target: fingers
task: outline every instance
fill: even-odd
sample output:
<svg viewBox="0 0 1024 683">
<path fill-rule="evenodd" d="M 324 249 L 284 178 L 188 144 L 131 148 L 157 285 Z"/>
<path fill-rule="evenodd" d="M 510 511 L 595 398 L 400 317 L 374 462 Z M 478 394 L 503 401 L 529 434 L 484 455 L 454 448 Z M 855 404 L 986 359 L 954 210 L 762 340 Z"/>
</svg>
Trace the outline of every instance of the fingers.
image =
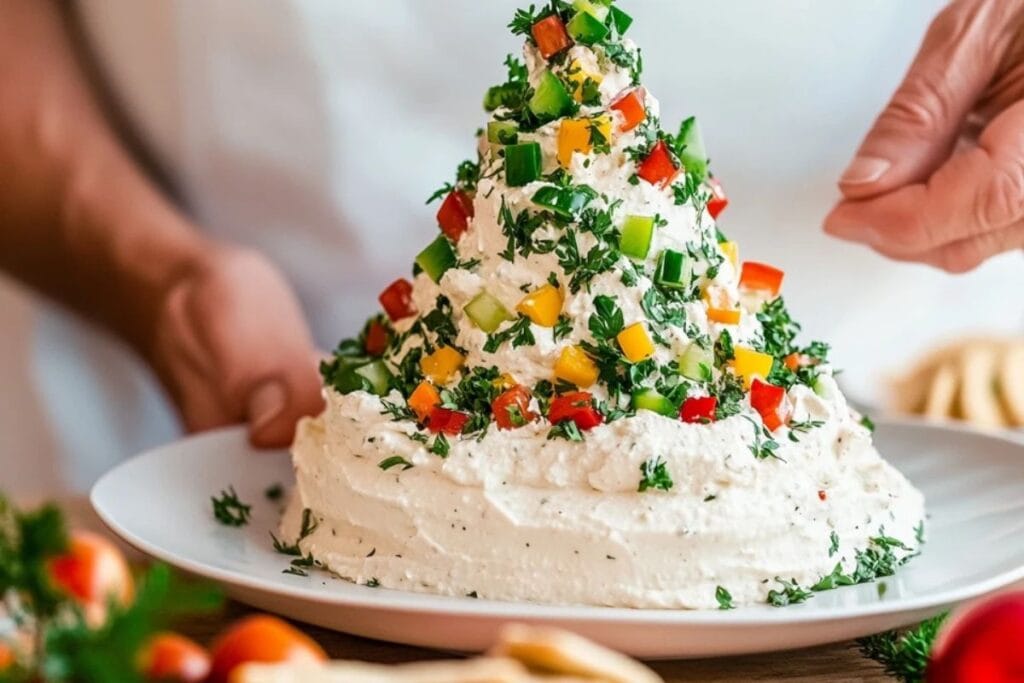
<svg viewBox="0 0 1024 683">
<path fill-rule="evenodd" d="M 292 442 L 297 422 L 303 417 L 318 414 L 323 408 L 319 377 L 314 366 L 302 364 L 281 369 L 273 379 L 266 380 L 256 386 L 249 396 L 247 410 L 247 417 L 251 444 L 261 448 L 285 447 Z"/>
<path fill-rule="evenodd" d="M 179 410 L 187 430 L 197 431 L 244 422 L 248 424 L 251 442 L 258 447 L 284 446 L 291 442 L 297 420 L 322 410 L 319 376 L 314 358 L 316 351 L 300 308 L 285 280 L 267 260 L 255 253 L 232 249 L 213 255 L 208 265 L 190 274 L 170 290 L 160 312 L 152 361 Z"/>
<path fill-rule="evenodd" d="M 891 191 L 909 183 L 921 182 L 931 175 L 949 155 L 967 116 L 995 74 L 999 63 L 999 56 L 993 48 L 993 36 L 1002 33 L 996 25 L 1002 18 L 994 3 L 972 0 L 953 3 L 935 19 L 928 31 L 918 55 L 891 101 L 879 116 L 838 184 L 846 199 L 864 198 Z"/>
<path fill-rule="evenodd" d="M 1023 101 L 1003 112 L 982 133 L 977 147 L 956 154 L 944 164 L 924 183 L 914 183 L 874 198 L 841 201 L 825 220 L 825 231 L 840 238 L 865 243 L 888 256 L 902 260 L 917 260 L 958 272 L 973 267 L 989 256 L 1018 246 L 1019 225 L 1024 223 L 1024 105 Z"/>
</svg>

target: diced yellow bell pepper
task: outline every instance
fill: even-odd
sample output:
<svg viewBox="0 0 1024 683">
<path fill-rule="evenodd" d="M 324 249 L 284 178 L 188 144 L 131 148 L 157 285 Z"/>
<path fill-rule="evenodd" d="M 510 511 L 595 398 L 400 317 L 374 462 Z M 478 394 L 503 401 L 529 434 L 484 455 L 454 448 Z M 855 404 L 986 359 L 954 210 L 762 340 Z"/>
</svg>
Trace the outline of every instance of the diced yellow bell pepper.
<svg viewBox="0 0 1024 683">
<path fill-rule="evenodd" d="M 518 385 L 516 378 L 512 375 L 508 373 L 504 373 L 494 380 L 493 379 L 492 385 L 499 389 L 506 390 Z"/>
<path fill-rule="evenodd" d="M 436 388 L 429 382 L 423 381 L 417 387 L 409 397 L 407 401 L 408 406 L 416 415 L 421 422 L 425 420 L 432 410 L 441 403 L 440 395 Z"/>
<path fill-rule="evenodd" d="M 420 364 L 422 372 L 435 383 L 441 385 L 447 383 L 452 376 L 463 364 L 465 359 L 462 354 L 450 347 L 445 346 L 438 349 L 433 353 L 422 358 Z"/>
<path fill-rule="evenodd" d="M 719 243 L 719 247 L 732 264 L 734 269 L 738 271 L 739 267 L 739 261 L 738 244 L 733 241 Z"/>
<path fill-rule="evenodd" d="M 554 367 L 555 377 L 573 384 L 582 389 L 588 388 L 597 381 L 599 374 L 597 366 L 581 348 L 574 346 L 564 348 Z"/>
<path fill-rule="evenodd" d="M 770 373 L 775 359 L 769 354 L 762 353 L 750 348 L 741 346 L 734 346 L 734 358 L 731 363 L 734 373 L 743 379 L 744 388 L 749 389 L 755 376 L 764 380 Z"/>
<path fill-rule="evenodd" d="M 589 79 L 597 85 L 600 85 L 603 80 L 602 74 L 597 74 L 583 70 L 578 60 L 574 60 L 571 64 L 566 74 L 567 79 L 574 85 L 573 92 L 573 96 L 577 102 L 583 102 L 583 90 L 585 82 Z"/>
<path fill-rule="evenodd" d="M 518 304 L 516 310 L 526 316 L 535 324 L 546 328 L 554 327 L 557 322 L 563 306 L 563 297 L 560 289 L 549 284 L 545 285 L 524 297 Z"/>
<path fill-rule="evenodd" d="M 709 320 L 716 323 L 730 325 L 735 325 L 739 324 L 741 317 L 740 309 L 721 309 L 709 307 L 707 311 L 707 315 Z"/>
<path fill-rule="evenodd" d="M 602 115 L 594 118 L 578 119 L 566 119 L 561 122 L 558 135 L 558 161 L 563 168 L 569 168 L 574 152 L 590 153 L 592 149 L 595 135 L 601 136 L 610 143 L 612 130 L 610 116 Z"/>
<path fill-rule="evenodd" d="M 654 355 L 655 347 L 643 323 L 635 323 L 622 330 L 617 336 L 617 340 L 623 353 L 630 362 L 637 363 Z"/>
<path fill-rule="evenodd" d="M 739 324 L 741 316 L 740 309 L 736 306 L 727 290 L 717 285 L 712 285 L 705 289 L 703 298 L 707 306 L 707 316 L 710 321 L 722 324 L 734 325 Z"/>
</svg>

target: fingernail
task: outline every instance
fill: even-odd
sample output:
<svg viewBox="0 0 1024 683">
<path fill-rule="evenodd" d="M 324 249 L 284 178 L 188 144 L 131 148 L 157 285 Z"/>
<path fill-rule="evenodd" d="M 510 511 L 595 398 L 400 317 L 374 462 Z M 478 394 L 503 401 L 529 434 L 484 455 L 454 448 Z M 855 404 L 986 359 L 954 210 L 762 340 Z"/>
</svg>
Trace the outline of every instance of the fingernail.
<svg viewBox="0 0 1024 683">
<path fill-rule="evenodd" d="M 267 424 L 279 416 L 284 410 L 286 406 L 286 394 L 283 385 L 277 381 L 269 381 L 259 386 L 252 395 L 249 401 L 249 420 L 252 432 L 258 432 Z"/>
<path fill-rule="evenodd" d="M 857 184 L 866 184 L 878 181 L 891 168 L 891 162 L 886 159 L 868 156 L 858 156 L 851 163 L 840 178 L 840 184 L 852 185 Z"/>
</svg>

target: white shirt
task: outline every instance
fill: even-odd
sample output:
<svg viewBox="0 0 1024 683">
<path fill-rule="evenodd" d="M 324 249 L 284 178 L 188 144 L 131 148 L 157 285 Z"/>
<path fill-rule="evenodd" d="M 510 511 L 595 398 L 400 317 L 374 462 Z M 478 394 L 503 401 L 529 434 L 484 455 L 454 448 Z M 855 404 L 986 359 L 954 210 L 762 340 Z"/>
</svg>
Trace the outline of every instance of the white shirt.
<svg viewBox="0 0 1024 683">
<path fill-rule="evenodd" d="M 383 285 L 407 271 L 413 256 L 435 233 L 434 208 L 423 205 L 431 191 L 452 178 L 456 163 L 475 154 L 473 134 L 484 120 L 480 99 L 488 85 L 504 80 L 503 57 L 520 46 L 504 27 L 523 0 L 447 0 L 443 3 L 402 0 L 79 0 L 78 5 L 91 44 L 121 106 L 179 189 L 186 209 L 210 234 L 263 249 L 284 270 L 299 293 L 318 343 L 326 349 L 359 328 Z M 1020 279 L 1020 258 L 1000 258 L 970 276 L 955 279 L 922 267 L 892 264 L 866 250 L 831 240 L 820 232 L 821 219 L 837 196 L 833 185 L 868 126 L 902 76 L 940 0 L 896 4 L 885 0 L 825 4 L 811 0 L 680 2 L 673 0 L 622 0 L 621 5 L 637 19 L 630 33 L 644 50 L 645 82 L 661 102 L 666 127 L 693 113 L 700 119 L 715 171 L 732 199 L 720 224 L 741 245 L 741 256 L 769 262 L 787 270 L 785 297 L 809 334 L 833 342 L 835 363 L 845 367 L 855 394 L 943 331 L 971 327 L 1012 327 L 1021 323 L 1024 304 L 984 296 L 1013 273 Z M 35 366 L 41 393 L 79 487 L 91 481 L 112 461 L 174 435 L 176 429 L 150 379 L 107 340 L 85 333 L 92 350 L 83 355 L 79 325 L 47 317 Z"/>
</svg>

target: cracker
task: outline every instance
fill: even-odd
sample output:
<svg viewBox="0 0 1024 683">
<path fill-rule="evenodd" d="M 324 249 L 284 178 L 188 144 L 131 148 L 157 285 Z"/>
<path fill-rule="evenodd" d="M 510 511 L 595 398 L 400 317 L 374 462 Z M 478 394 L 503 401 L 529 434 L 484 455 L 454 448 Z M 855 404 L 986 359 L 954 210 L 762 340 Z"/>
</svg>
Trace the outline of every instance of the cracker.
<svg viewBox="0 0 1024 683">
<path fill-rule="evenodd" d="M 1024 426 L 1024 342 L 1018 342 L 1008 346 L 1001 360 L 999 371 L 999 386 L 1006 414 L 1015 426 Z"/>
<path fill-rule="evenodd" d="M 439 661 L 391 666 L 353 662 L 334 662 L 323 665 L 265 664 L 248 664 L 237 670 L 231 677 L 231 683 L 529 683 L 533 680 L 526 668 L 517 661 L 507 658 L 490 657 L 468 660 Z"/>
<path fill-rule="evenodd" d="M 533 670 L 558 674 L 566 674 L 601 683 L 663 683 L 659 676 L 643 665 L 623 655 L 571 633 L 554 628 L 513 624 L 503 630 L 498 645 L 492 650 L 492 654 L 517 659 Z"/>
<path fill-rule="evenodd" d="M 960 408 L 963 418 L 976 426 L 984 428 L 1003 428 L 1008 423 L 1003 415 L 998 394 L 995 389 L 997 377 L 997 365 L 999 357 L 999 345 L 992 343 L 986 344 L 980 343 L 966 347 L 960 357 Z"/>
</svg>

